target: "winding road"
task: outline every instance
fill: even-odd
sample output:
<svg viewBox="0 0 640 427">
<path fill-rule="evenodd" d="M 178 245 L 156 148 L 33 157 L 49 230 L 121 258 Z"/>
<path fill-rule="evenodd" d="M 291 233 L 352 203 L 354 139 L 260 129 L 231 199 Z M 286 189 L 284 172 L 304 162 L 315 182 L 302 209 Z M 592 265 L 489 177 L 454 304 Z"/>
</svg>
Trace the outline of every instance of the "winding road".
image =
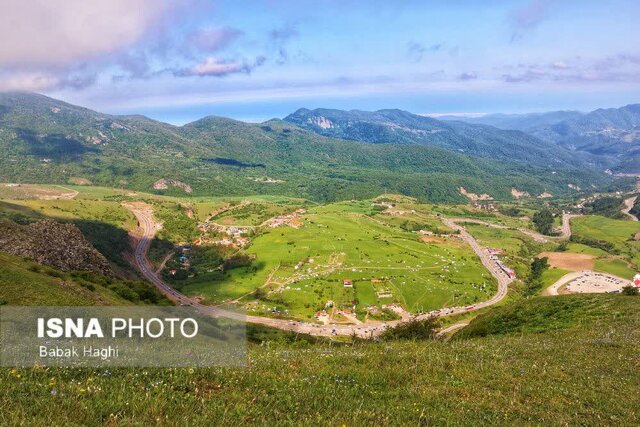
<svg viewBox="0 0 640 427">
<path fill-rule="evenodd" d="M 205 315 L 228 318 L 271 327 L 283 330 L 318 336 L 357 336 L 363 338 L 371 338 L 380 334 L 387 328 L 399 325 L 403 320 L 355 325 L 321 324 L 247 315 L 243 313 L 224 309 L 216 306 L 206 306 L 179 292 L 164 282 L 154 270 L 147 256 L 151 242 L 159 228 L 153 218 L 153 212 L 151 208 L 141 203 L 123 205 L 131 210 L 137 219 L 142 233 L 135 249 L 135 263 L 144 277 L 153 284 L 168 298 L 177 304 L 194 307 L 200 312 Z M 468 219 L 443 219 L 444 223 L 451 228 L 459 231 L 460 238 L 471 246 L 480 259 L 482 263 L 498 281 L 498 291 L 491 299 L 472 305 L 439 309 L 413 317 L 411 318 L 420 320 L 435 316 L 448 316 L 473 311 L 493 305 L 501 301 L 507 294 L 508 286 L 513 280 L 502 271 L 473 237 L 458 222 L 468 222 Z"/>
<path fill-rule="evenodd" d="M 562 219 L 561 234 L 561 238 L 565 238 L 567 239 L 571 238 L 572 233 L 571 228 L 571 219 L 583 216 L 584 215 L 576 214 L 563 213 Z"/>
<path fill-rule="evenodd" d="M 634 206 L 637 200 L 638 196 L 634 196 L 624 200 L 624 208 L 621 212 L 631 219 L 633 221 L 638 221 L 638 218 L 634 215 L 630 213 Z"/>
</svg>

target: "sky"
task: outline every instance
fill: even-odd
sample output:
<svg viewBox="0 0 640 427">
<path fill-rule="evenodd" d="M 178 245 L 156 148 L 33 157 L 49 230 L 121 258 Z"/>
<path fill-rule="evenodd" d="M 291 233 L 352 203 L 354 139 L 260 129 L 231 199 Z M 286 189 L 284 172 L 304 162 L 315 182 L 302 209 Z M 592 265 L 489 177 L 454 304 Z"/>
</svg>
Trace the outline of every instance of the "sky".
<svg viewBox="0 0 640 427">
<path fill-rule="evenodd" d="M 451 1 L 255 0 L 0 0 L 0 91 L 30 90 L 110 114 L 140 114 L 179 125 L 211 114 L 249 121 L 260 121 L 289 114 L 300 107 L 373 110 L 396 107 L 420 114 L 467 113 L 516 113 L 557 110 L 590 110 L 640 102 L 640 2 L 636 0 L 464 0 Z"/>
</svg>

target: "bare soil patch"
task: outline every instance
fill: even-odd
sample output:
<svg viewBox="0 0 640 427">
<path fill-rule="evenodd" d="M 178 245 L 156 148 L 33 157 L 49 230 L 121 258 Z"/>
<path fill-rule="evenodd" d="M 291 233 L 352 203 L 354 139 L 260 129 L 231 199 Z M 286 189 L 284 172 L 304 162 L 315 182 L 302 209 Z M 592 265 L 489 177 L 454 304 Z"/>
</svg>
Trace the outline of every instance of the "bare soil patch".
<svg viewBox="0 0 640 427">
<path fill-rule="evenodd" d="M 592 270 L 595 265 L 595 256 L 587 254 L 579 254 L 563 252 L 543 252 L 538 255 L 538 258 L 548 257 L 550 266 L 566 270 L 575 271 Z"/>
</svg>

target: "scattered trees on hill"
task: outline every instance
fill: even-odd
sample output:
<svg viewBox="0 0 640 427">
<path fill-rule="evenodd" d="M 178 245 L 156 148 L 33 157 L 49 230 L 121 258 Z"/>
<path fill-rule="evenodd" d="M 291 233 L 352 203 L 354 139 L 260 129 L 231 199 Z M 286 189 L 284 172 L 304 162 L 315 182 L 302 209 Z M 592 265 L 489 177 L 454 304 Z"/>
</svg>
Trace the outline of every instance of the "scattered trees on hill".
<svg viewBox="0 0 640 427">
<path fill-rule="evenodd" d="M 499 210 L 502 214 L 513 217 L 517 217 L 522 215 L 522 211 L 518 208 L 516 207 L 511 206 L 507 207 L 500 207 Z"/>
<path fill-rule="evenodd" d="M 625 217 L 621 212 L 623 205 L 623 198 L 611 197 L 607 196 L 598 198 L 584 206 L 584 213 L 588 214 L 597 215 L 618 219 Z"/>
</svg>

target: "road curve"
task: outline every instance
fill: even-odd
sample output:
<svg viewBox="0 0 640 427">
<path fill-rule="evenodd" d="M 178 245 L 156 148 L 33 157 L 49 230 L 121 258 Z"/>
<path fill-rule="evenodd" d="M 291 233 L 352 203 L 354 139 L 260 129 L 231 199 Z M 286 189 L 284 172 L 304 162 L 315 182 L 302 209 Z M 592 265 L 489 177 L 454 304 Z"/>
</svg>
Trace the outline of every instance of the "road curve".
<svg viewBox="0 0 640 427">
<path fill-rule="evenodd" d="M 318 336 L 357 336 L 361 338 L 371 338 L 381 334 L 385 329 L 399 325 L 403 320 L 357 325 L 339 325 L 333 324 L 325 325 L 313 323 L 247 315 L 218 307 L 204 305 L 179 292 L 164 282 L 153 269 L 147 255 L 151 242 L 157 231 L 157 227 L 153 219 L 152 209 L 128 204 L 124 204 L 137 218 L 142 234 L 135 249 L 134 256 L 135 263 L 144 277 L 167 297 L 175 303 L 193 307 L 203 314 L 215 317 L 223 317 L 271 327 L 283 330 Z M 412 317 L 419 320 L 434 317 L 448 316 L 476 310 L 493 305 L 501 301 L 507 294 L 508 286 L 513 280 L 506 275 L 490 258 L 488 254 L 468 232 L 456 222 L 464 220 L 448 219 L 443 219 L 444 223 L 454 230 L 458 230 L 462 239 L 470 245 L 473 250 L 480 258 L 482 263 L 498 281 L 498 291 L 491 299 L 472 305 L 440 309 Z"/>
<path fill-rule="evenodd" d="M 624 207 L 621 212 L 628 217 L 633 221 L 638 221 L 638 217 L 630 213 L 634 206 L 637 200 L 638 196 L 634 196 L 624 200 Z"/>
<path fill-rule="evenodd" d="M 561 234 L 561 238 L 569 239 L 572 235 L 571 224 L 571 220 L 575 218 L 583 216 L 584 215 L 576 214 L 563 213 L 562 219 Z"/>
</svg>

